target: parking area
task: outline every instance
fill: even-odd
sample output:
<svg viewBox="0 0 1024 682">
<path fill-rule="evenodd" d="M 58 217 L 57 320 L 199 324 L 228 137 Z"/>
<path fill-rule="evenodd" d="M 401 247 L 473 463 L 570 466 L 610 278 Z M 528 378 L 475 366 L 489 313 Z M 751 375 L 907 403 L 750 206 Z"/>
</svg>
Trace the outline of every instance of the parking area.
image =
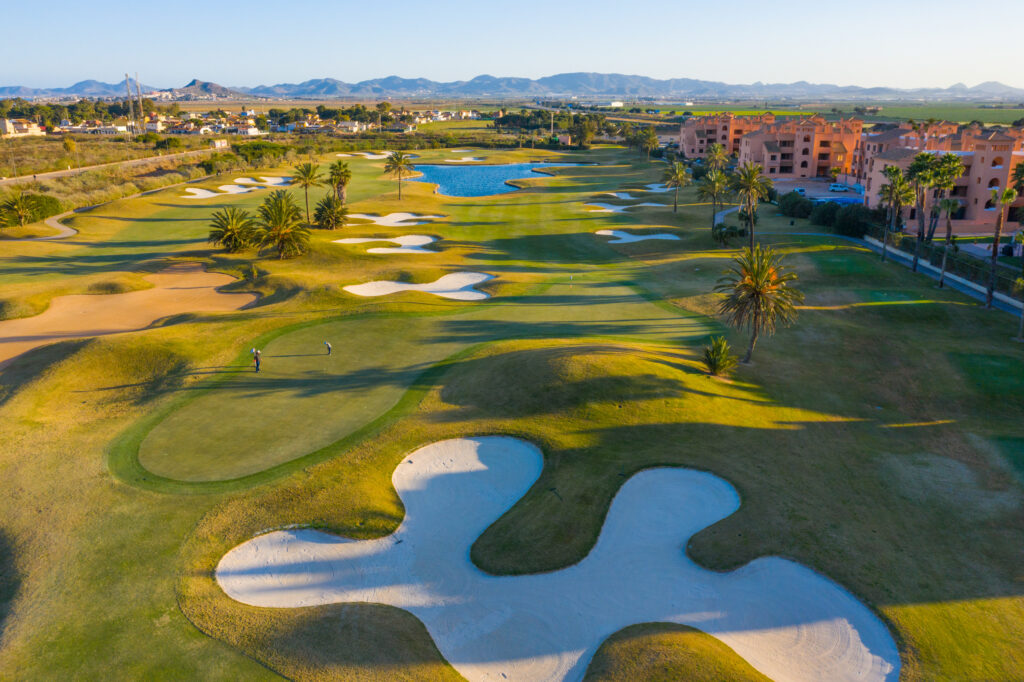
<svg viewBox="0 0 1024 682">
<path fill-rule="evenodd" d="M 772 181 L 780 196 L 801 187 L 808 199 L 841 199 L 847 202 L 863 197 L 854 187 L 850 187 L 844 192 L 832 192 L 829 188 L 833 181 L 828 178 L 803 178 L 799 179 L 779 179 Z"/>
</svg>

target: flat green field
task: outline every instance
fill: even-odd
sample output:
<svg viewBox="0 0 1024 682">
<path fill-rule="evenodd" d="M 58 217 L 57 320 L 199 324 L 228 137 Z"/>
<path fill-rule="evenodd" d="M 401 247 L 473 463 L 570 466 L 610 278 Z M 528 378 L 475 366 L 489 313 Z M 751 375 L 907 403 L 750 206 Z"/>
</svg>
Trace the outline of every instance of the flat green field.
<svg viewBox="0 0 1024 682">
<path fill-rule="evenodd" d="M 509 433 L 540 446 L 546 463 L 537 485 L 474 543 L 470 557 L 482 570 L 501 575 L 555 570 L 578 562 L 593 546 L 612 496 L 632 473 L 655 466 L 685 466 L 713 472 L 733 483 L 744 501 L 738 512 L 696 535 L 686 549 L 703 566 L 726 571 L 768 554 L 791 558 L 830 576 L 868 604 L 891 628 L 902 655 L 902 680 L 1018 680 L 1024 664 L 1024 346 L 1011 340 L 1017 322 L 840 239 L 804 234 L 820 228 L 762 212 L 760 239 L 785 252 L 807 296 L 796 325 L 760 342 L 754 361 L 727 381 L 707 377 L 698 359 L 709 334 L 725 334 L 736 348 L 746 339 L 721 325 L 712 288 L 734 250 L 719 248 L 709 238 L 710 208 L 686 188 L 674 214 L 669 193 L 648 199 L 669 204 L 615 214 L 587 212 L 585 201 L 623 203 L 597 194 L 659 181 L 663 165 L 611 146 L 585 152 L 474 151 L 492 162 L 539 160 L 594 161 L 519 182 L 520 191 L 489 197 L 447 198 L 423 183 L 405 183 L 402 201 L 379 161 L 352 158 L 351 211 L 375 214 L 406 211 L 446 217 L 400 229 L 354 221 L 338 233 L 315 231 L 309 253 L 291 260 L 222 254 L 205 243 L 210 213 L 223 206 L 255 207 L 266 191 L 189 201 L 180 187 L 103 206 L 70 219 L 80 234 L 59 242 L 6 242 L 0 257 L 0 317 L 35 315 L 61 294 L 124 291 L 148 285 L 141 276 L 177 260 L 200 260 L 240 279 L 228 289 L 261 293 L 257 306 L 231 313 L 177 316 L 143 332 L 60 342 L 37 349 L 0 368 L 0 481 L 0 679 L 459 679 L 415 616 L 373 603 L 296 609 L 256 609 L 228 599 L 211 577 L 223 552 L 265 530 L 298 524 L 361 539 L 386 535 L 405 514 L 391 483 L 391 472 L 409 451 L 442 438 Z M 639 624 L 608 639 L 592 663 L 587 680 L 763 679 L 722 642 L 694 630 L 661 624 Z M 458 302 L 416 292 L 361 299 L 341 287 L 385 278 L 422 283 L 459 270 L 489 273 L 486 302 Z M 437 236 L 436 254 L 374 255 L 363 245 L 334 244 L 340 236 Z M 673 231 L 681 239 L 610 246 L 598 229 Z M 263 372 L 248 366 L 251 347 L 263 349 Z M 422 163 L 452 157 L 448 150 L 419 152 Z M 211 188 L 234 181 L 234 173 L 196 185 Z M 287 175 L 284 167 L 252 175 Z"/>
</svg>

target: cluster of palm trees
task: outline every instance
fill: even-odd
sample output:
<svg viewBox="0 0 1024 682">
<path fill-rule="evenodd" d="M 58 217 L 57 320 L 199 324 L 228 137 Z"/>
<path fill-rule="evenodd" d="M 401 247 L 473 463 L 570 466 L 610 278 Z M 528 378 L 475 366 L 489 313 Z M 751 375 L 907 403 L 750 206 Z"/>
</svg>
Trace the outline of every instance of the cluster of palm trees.
<svg viewBox="0 0 1024 682">
<path fill-rule="evenodd" d="M 945 218 L 946 236 L 940 269 L 939 286 L 944 287 L 949 252 L 952 245 L 952 216 L 962 208 L 961 201 L 950 196 L 955 184 L 965 171 L 965 166 L 958 155 L 951 153 L 939 155 L 922 151 L 914 157 L 905 171 L 896 166 L 888 166 L 882 171 L 888 181 L 881 186 L 881 196 L 889 216 L 883 232 L 882 247 L 882 261 L 886 259 L 888 232 L 897 232 L 897 223 L 904 208 L 913 205 L 917 224 L 917 234 L 911 269 L 917 271 L 922 243 L 932 240 L 940 219 Z M 1014 170 L 1009 188 L 992 188 L 990 203 L 996 212 L 989 277 L 986 293 L 986 307 L 992 308 L 998 268 L 998 247 L 1005 224 L 1007 210 L 1024 187 L 1024 165 L 1018 165 Z M 927 202 L 938 189 L 937 199 L 930 207 Z M 930 215 L 930 224 L 926 227 L 926 215 Z"/>
<path fill-rule="evenodd" d="M 261 204 L 254 215 L 243 209 L 230 207 L 214 212 L 210 223 L 209 242 L 221 246 L 230 254 L 250 248 L 274 251 L 280 259 L 303 254 L 310 243 L 310 226 L 332 230 L 341 228 L 346 224 L 348 215 L 346 204 L 347 188 L 352 176 L 351 171 L 344 161 L 336 161 L 329 166 L 326 178 L 321 175 L 320 166 L 312 161 L 294 167 L 292 178 L 294 184 L 303 189 L 305 201 L 305 221 L 303 221 L 303 211 L 289 191 L 283 189 L 272 192 Z M 311 216 L 309 201 L 309 189 L 326 184 L 333 190 L 322 198 Z"/>
<path fill-rule="evenodd" d="M 758 164 L 747 162 L 731 173 L 726 170 L 729 160 L 729 155 L 722 144 L 714 143 L 709 148 L 704 160 L 707 171 L 698 183 L 698 197 L 711 203 L 711 227 L 714 232 L 719 209 L 731 200 L 737 200 L 741 204 L 746 222 L 750 249 L 754 249 L 756 216 L 759 203 L 770 198 L 773 185 L 770 179 L 763 174 L 763 168 Z"/>
<path fill-rule="evenodd" d="M 642 152 L 646 153 L 648 160 L 652 151 L 658 148 L 659 144 L 656 131 L 653 126 L 641 127 L 628 122 L 623 122 L 619 128 L 619 135 L 622 136 L 628 148 L 631 149 L 635 148 Z"/>
</svg>

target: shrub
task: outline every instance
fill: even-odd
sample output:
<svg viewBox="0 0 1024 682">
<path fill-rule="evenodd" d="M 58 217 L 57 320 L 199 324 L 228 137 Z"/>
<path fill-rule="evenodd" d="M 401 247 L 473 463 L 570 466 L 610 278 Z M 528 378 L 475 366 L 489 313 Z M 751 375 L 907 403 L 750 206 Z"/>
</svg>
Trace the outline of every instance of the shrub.
<svg viewBox="0 0 1024 682">
<path fill-rule="evenodd" d="M 34 207 L 34 219 L 38 221 L 58 214 L 63 212 L 63 207 L 60 201 L 55 197 L 45 194 L 29 194 L 33 197 Z"/>
<path fill-rule="evenodd" d="M 745 209 L 740 209 L 738 212 L 738 218 L 742 224 L 749 225 L 748 215 Z M 755 226 L 758 224 L 759 217 L 756 207 L 753 212 L 753 222 Z"/>
<path fill-rule="evenodd" d="M 819 203 L 815 205 L 810 215 L 810 219 L 813 224 L 825 227 L 832 227 L 835 222 L 836 215 L 841 206 L 836 202 L 830 201 L 829 202 Z"/>
<path fill-rule="evenodd" d="M 135 139 L 137 142 L 146 143 L 156 143 L 161 140 L 160 136 L 153 132 L 149 132 L 138 135 Z"/>
<path fill-rule="evenodd" d="M 872 220 L 872 211 L 863 205 L 847 205 L 840 208 L 835 215 L 833 230 L 838 234 L 853 237 L 862 238 L 870 228 Z"/>
<path fill-rule="evenodd" d="M 155 149 L 166 150 L 175 149 L 179 149 L 183 147 L 182 141 L 176 137 L 169 137 L 158 140 L 155 145 Z"/>
<path fill-rule="evenodd" d="M 736 238 L 747 236 L 747 231 L 745 227 L 728 226 L 722 223 L 718 223 L 712 230 L 712 239 L 727 248 L 730 240 Z"/>
<path fill-rule="evenodd" d="M 724 337 L 720 336 L 711 339 L 711 343 L 704 347 L 703 362 L 709 374 L 713 376 L 728 376 L 735 368 L 737 364 L 738 358 L 731 353 L 731 348 Z"/>
<path fill-rule="evenodd" d="M 700 180 L 707 175 L 708 170 L 705 165 L 701 164 L 696 164 L 692 166 L 691 173 L 692 177 L 695 182 Z"/>
<path fill-rule="evenodd" d="M 805 197 L 794 191 L 786 194 L 780 197 L 778 203 L 781 213 L 787 217 L 798 218 L 808 218 L 813 210 L 814 204 Z"/>
</svg>

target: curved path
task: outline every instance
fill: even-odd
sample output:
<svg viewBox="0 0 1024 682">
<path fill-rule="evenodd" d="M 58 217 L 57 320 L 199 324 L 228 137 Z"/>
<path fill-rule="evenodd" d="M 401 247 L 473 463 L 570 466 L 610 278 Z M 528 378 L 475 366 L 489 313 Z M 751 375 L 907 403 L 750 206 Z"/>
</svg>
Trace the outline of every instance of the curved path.
<svg viewBox="0 0 1024 682">
<path fill-rule="evenodd" d="M 405 507 L 406 517 L 394 534 L 374 540 L 353 541 L 313 530 L 278 531 L 257 537 L 230 550 L 217 565 L 216 580 L 231 598 L 257 607 L 292 608 L 347 602 L 383 603 L 409 610 L 424 623 L 444 657 L 468 680 L 579 680 L 597 648 L 608 636 L 634 623 L 671 622 L 691 625 L 720 639 L 756 668 L 775 680 L 897 680 L 900 663 L 897 647 L 883 622 L 842 587 L 798 563 L 775 557 L 760 558 L 733 572 L 720 573 L 701 568 L 682 551 L 691 535 L 737 511 L 741 502 L 733 486 L 711 474 L 685 469 L 650 469 L 626 481 L 613 501 L 595 547 L 580 563 L 557 572 L 521 576 L 490 576 L 477 569 L 469 559 L 469 548 L 479 535 L 527 492 L 541 473 L 544 458 L 533 444 L 505 436 L 440 441 L 411 453 L 397 467 L 391 479 Z"/>
<path fill-rule="evenodd" d="M 148 289 L 117 294 L 79 294 L 56 297 L 43 313 L 30 317 L 0 321 L 0 367 L 19 355 L 46 344 L 70 339 L 93 337 L 144 329 L 157 320 L 168 316 L 186 313 L 232 311 L 252 303 L 258 296 L 247 293 L 222 293 L 216 289 L 236 280 L 225 274 L 207 272 L 200 263 L 181 263 L 169 267 L 160 272 L 145 276 L 154 286 Z"/>
</svg>

